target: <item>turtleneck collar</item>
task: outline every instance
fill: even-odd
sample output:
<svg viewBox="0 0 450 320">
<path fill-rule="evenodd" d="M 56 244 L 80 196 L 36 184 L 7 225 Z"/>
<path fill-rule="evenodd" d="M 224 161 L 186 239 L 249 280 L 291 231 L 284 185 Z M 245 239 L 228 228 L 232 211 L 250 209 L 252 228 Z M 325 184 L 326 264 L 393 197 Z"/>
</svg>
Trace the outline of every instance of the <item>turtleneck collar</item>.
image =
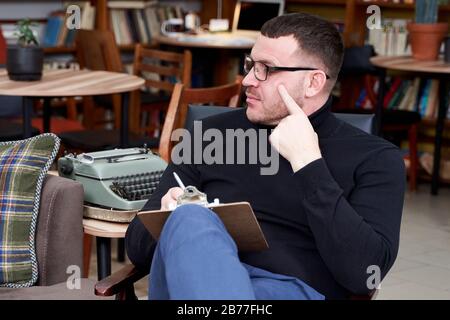
<svg viewBox="0 0 450 320">
<path fill-rule="evenodd" d="M 332 129 L 327 124 L 328 120 L 330 120 L 331 116 L 332 96 L 329 96 L 329 97 L 325 104 L 320 108 L 313 113 L 308 117 L 313 127 L 315 132 L 317 133 L 319 137 L 325 136 L 329 135 L 328 134 L 329 129 Z"/>
</svg>

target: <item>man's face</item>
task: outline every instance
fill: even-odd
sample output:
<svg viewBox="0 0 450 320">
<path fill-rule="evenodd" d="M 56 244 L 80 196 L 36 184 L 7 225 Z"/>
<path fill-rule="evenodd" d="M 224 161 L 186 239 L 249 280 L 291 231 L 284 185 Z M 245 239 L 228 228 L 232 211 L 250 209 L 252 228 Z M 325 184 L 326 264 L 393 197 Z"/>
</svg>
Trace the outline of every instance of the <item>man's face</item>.
<svg viewBox="0 0 450 320">
<path fill-rule="evenodd" d="M 288 92 L 301 107 L 303 103 L 305 74 L 306 76 L 307 72 L 293 72 L 279 71 L 268 74 L 266 81 L 261 81 L 255 78 L 253 69 L 244 77 L 243 84 L 246 88 L 247 116 L 251 122 L 269 125 L 274 125 L 278 124 L 280 120 L 287 116 L 288 112 L 278 93 L 277 88 L 279 84 L 284 84 Z M 297 42 L 293 36 L 285 36 L 274 39 L 260 35 L 257 40 L 252 50 L 250 55 L 253 60 L 262 62 L 268 66 L 276 66 L 289 67 L 308 66 L 304 63 L 301 63 L 301 52 Z"/>
</svg>

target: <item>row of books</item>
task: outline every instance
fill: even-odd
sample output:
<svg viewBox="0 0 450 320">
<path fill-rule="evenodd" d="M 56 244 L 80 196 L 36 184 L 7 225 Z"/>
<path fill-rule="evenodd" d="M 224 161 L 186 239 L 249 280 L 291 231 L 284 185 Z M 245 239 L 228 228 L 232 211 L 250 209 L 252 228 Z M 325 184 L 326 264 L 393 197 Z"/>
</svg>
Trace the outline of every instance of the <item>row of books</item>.
<svg viewBox="0 0 450 320">
<path fill-rule="evenodd" d="M 43 47 L 73 46 L 75 37 L 76 29 L 69 29 L 66 22 L 67 17 L 66 10 L 67 6 L 72 5 L 78 5 L 80 8 L 81 17 L 80 24 L 81 29 L 86 29 L 90 30 L 94 28 L 95 22 L 95 16 L 96 8 L 91 5 L 89 1 L 71 1 L 64 3 L 64 8 L 65 9 L 53 12 L 49 15 L 44 33 L 41 38 L 41 42 Z"/>
<path fill-rule="evenodd" d="M 166 20 L 174 18 L 184 18 L 184 13 L 179 5 L 161 5 L 154 1 L 131 1 L 129 2 L 121 1 L 108 2 L 111 24 L 117 44 L 122 45 L 129 45 L 137 42 L 146 43 L 151 42 L 152 37 L 160 34 L 161 23 Z"/>
<path fill-rule="evenodd" d="M 413 111 L 418 112 L 422 118 L 434 119 L 437 118 L 437 112 L 439 104 L 439 80 L 435 79 L 426 79 L 417 77 L 413 79 L 405 79 L 398 77 L 394 77 L 387 85 L 388 89 L 383 102 L 383 107 L 386 109 L 391 109 Z M 360 93 L 356 106 L 358 108 L 369 109 L 373 109 L 373 106 L 368 97 L 367 92 L 364 88 Z M 376 83 L 373 89 L 375 93 L 378 88 L 378 83 Z M 450 119 L 450 110 L 446 117 Z"/>
<path fill-rule="evenodd" d="M 378 3 L 387 3 L 404 4 L 413 4 L 416 2 L 413 0 L 375 0 L 377 1 L 371 0 L 364 0 L 364 2 L 366 2 L 371 3 L 369 2 Z"/>
<path fill-rule="evenodd" d="M 368 37 L 366 43 L 373 45 L 377 54 L 389 56 L 397 56 L 411 54 L 411 48 L 407 40 L 408 36 L 406 28 L 408 20 L 402 19 L 384 19 L 382 25 L 382 29 L 368 29 Z"/>
</svg>

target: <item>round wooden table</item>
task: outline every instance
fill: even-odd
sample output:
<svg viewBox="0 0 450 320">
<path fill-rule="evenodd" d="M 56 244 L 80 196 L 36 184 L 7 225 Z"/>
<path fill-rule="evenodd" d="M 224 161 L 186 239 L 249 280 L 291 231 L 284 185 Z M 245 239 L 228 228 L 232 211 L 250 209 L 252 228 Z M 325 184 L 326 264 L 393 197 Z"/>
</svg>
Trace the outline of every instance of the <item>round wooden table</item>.
<svg viewBox="0 0 450 320">
<path fill-rule="evenodd" d="M 62 69 L 45 71 L 43 73 L 42 79 L 37 81 L 13 81 L 9 79 L 5 69 L 0 69 L 0 95 L 17 96 L 23 96 L 23 115 L 24 137 L 31 137 L 31 130 L 32 100 L 35 98 L 44 98 L 44 114 L 43 119 L 45 132 L 50 132 L 50 118 L 51 114 L 50 99 L 56 97 L 103 95 L 107 94 L 122 93 L 121 127 L 120 136 L 121 146 L 125 147 L 128 143 L 128 93 L 141 87 L 145 83 L 144 79 L 129 74 L 104 71 Z"/>
<path fill-rule="evenodd" d="M 414 59 L 410 56 L 390 57 L 378 56 L 370 59 L 372 64 L 379 68 L 380 72 L 379 82 L 380 86 L 378 94 L 376 109 L 377 127 L 379 129 L 382 121 L 381 116 L 385 92 L 385 83 L 387 70 L 394 70 L 413 74 L 422 77 L 431 77 L 440 79 L 439 92 L 439 105 L 435 131 L 434 156 L 434 160 L 431 187 L 431 194 L 436 195 L 438 191 L 441 151 L 443 130 L 448 107 L 448 99 L 449 90 L 448 86 L 450 81 L 450 64 L 444 62 L 442 58 L 435 61 L 419 61 Z"/>
</svg>

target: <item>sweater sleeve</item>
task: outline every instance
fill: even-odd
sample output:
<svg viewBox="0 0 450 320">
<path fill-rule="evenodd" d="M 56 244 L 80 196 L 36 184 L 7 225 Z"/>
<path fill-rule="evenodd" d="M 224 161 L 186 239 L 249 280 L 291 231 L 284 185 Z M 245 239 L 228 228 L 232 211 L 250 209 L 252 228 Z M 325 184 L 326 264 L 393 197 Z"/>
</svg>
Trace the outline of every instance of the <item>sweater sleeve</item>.
<svg viewBox="0 0 450 320">
<path fill-rule="evenodd" d="M 370 290 L 367 285 L 369 277 L 373 274 L 373 266 L 379 267 L 382 280 L 394 262 L 398 251 L 400 227 L 405 185 L 405 170 L 403 161 L 398 151 L 393 148 L 386 148 L 379 153 L 364 160 L 356 169 L 354 178 L 355 186 L 346 200 L 343 195 L 343 191 L 333 177 L 323 159 L 319 159 L 309 164 L 294 174 L 307 218 L 321 256 L 329 269 L 339 283 L 350 291 L 356 294 L 367 294 Z"/>
<path fill-rule="evenodd" d="M 156 241 L 147 230 L 141 220 L 136 216 L 129 225 L 126 232 L 125 239 L 126 252 L 131 262 L 140 270 L 149 271 L 153 255 L 156 245 Z M 186 186 L 190 185 L 195 186 L 200 190 L 201 189 L 200 176 L 195 166 L 196 165 L 175 165 L 171 163 L 167 168 L 164 173 L 157 188 L 150 198 L 144 206 L 142 211 L 157 210 L 161 208 L 161 199 L 167 192 L 170 188 L 178 186 L 173 175 L 175 171 Z"/>
</svg>

